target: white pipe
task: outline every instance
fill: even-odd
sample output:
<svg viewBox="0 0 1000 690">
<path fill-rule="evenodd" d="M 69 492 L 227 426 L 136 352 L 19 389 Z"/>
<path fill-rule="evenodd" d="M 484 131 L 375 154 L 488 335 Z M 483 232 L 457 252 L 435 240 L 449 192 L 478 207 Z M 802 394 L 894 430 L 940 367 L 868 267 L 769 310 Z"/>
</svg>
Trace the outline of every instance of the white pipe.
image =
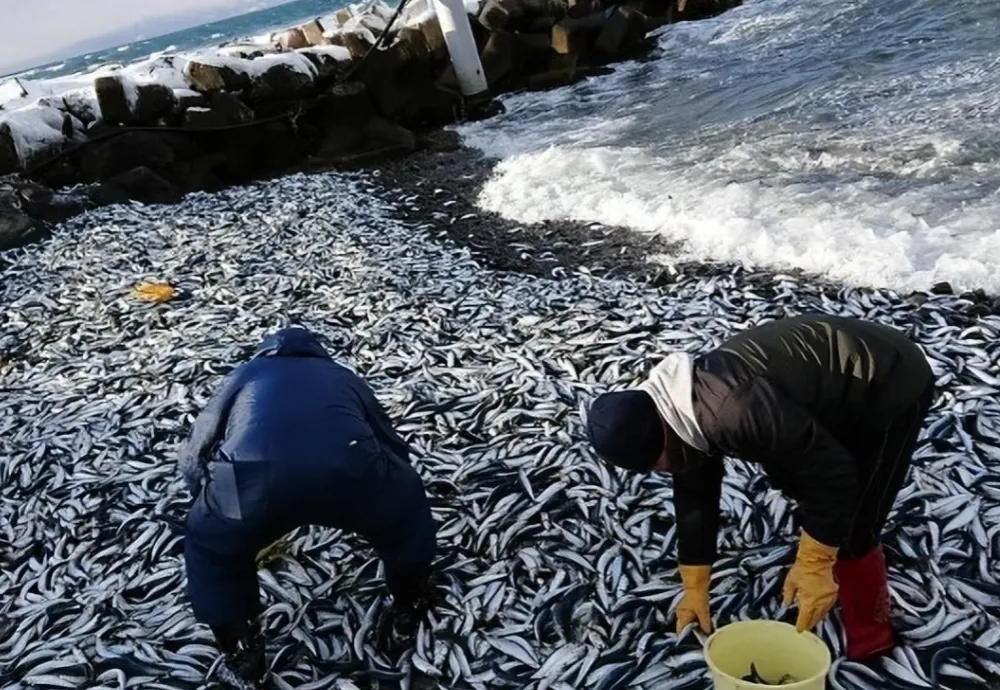
<svg viewBox="0 0 1000 690">
<path fill-rule="evenodd" d="M 488 92 L 488 85 L 478 52 L 468 15 L 465 8 L 464 0 L 432 0 L 439 23 L 462 94 L 466 97 L 478 96 Z"/>
</svg>

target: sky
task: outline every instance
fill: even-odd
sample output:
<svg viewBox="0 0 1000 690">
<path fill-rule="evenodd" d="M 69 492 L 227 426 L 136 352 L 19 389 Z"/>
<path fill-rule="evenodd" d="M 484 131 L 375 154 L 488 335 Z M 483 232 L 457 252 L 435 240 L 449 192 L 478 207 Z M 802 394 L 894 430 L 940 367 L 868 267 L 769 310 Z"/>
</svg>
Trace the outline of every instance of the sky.
<svg viewBox="0 0 1000 690">
<path fill-rule="evenodd" d="M 0 0 L 0 15 L 3 21 L 3 37 L 0 41 L 0 75 L 8 68 L 28 66 L 52 59 L 59 59 L 133 40 L 142 33 L 148 38 L 184 28 L 278 4 L 286 0 Z M 81 43 L 97 42 L 80 50 Z"/>
</svg>

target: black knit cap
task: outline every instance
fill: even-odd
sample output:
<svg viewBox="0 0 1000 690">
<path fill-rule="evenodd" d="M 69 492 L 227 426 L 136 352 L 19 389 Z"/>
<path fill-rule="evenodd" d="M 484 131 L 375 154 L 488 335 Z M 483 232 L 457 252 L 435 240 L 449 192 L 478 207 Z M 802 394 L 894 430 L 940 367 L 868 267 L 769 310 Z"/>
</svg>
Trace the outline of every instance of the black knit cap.
<svg viewBox="0 0 1000 690">
<path fill-rule="evenodd" d="M 594 400 L 588 413 L 588 438 L 596 453 L 607 462 L 632 472 L 650 472 L 664 448 L 663 426 L 652 397 L 643 390 L 629 390 L 602 394 Z"/>
</svg>

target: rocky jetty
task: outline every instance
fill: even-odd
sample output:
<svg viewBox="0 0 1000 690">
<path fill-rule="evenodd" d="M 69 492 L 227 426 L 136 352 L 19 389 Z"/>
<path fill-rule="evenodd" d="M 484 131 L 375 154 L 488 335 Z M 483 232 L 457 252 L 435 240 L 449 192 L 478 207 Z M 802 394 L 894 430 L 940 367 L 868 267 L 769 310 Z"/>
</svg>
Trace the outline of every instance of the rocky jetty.
<svg viewBox="0 0 1000 690">
<path fill-rule="evenodd" d="M 210 191 L 298 170 L 354 168 L 409 154 L 441 140 L 427 134 L 458 120 L 489 116 L 502 107 L 492 98 L 473 103 L 462 97 L 431 0 L 412 0 L 394 21 L 395 9 L 381 2 L 339 11 L 272 34 L 266 42 L 238 41 L 198 53 L 159 56 L 135 65 L 103 68 L 68 89 L 54 90 L 12 79 L 2 86 L 7 99 L 0 99 L 0 175 L 14 175 L 48 189 L 81 187 L 77 206 L 134 200 L 146 203 L 170 203 L 193 191 Z M 739 4 L 742 0 L 630 0 L 621 4 L 597 0 L 465 0 L 492 97 L 515 90 L 549 88 L 573 83 L 619 60 L 639 57 L 653 46 L 648 33 L 664 24 L 710 17 Z M 23 217 L 28 206 L 0 201 L 0 215 L 22 230 L 0 231 L 0 248 L 24 242 L 48 213 Z"/>
</svg>

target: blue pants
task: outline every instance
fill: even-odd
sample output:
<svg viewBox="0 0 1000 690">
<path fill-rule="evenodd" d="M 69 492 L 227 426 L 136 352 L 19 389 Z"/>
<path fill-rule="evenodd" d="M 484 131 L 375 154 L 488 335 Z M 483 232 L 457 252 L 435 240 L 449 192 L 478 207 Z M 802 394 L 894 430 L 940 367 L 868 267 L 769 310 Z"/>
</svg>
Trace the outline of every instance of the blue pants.
<svg viewBox="0 0 1000 690">
<path fill-rule="evenodd" d="M 259 549 L 281 536 L 283 532 L 267 533 L 243 522 L 222 517 L 209 510 L 202 494 L 196 500 L 187 517 L 184 553 L 187 576 L 187 592 L 196 621 L 212 626 L 222 626 L 250 619 L 260 613 L 260 600 L 256 567 L 256 555 Z"/>
</svg>

